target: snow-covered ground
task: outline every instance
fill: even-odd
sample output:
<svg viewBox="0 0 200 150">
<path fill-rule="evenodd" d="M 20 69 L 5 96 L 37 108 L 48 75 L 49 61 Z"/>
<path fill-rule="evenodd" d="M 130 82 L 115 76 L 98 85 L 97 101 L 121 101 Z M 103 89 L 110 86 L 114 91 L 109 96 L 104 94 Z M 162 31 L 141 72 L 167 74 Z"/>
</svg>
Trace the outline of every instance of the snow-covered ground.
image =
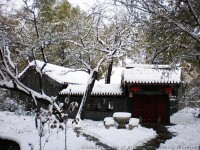
<svg viewBox="0 0 200 150">
<path fill-rule="evenodd" d="M 82 129 L 81 131 L 87 134 L 98 138 L 101 142 L 106 144 L 111 147 L 118 149 L 133 149 L 137 146 L 141 145 L 147 141 L 155 137 L 156 133 L 153 129 L 149 129 L 139 126 L 132 130 L 111 128 L 106 130 L 102 121 L 97 121 L 85 120 L 82 124 Z M 194 109 L 189 108 L 185 108 L 172 116 L 170 121 L 178 125 L 168 127 L 169 131 L 174 132 L 176 136 L 167 141 L 163 144 L 161 144 L 159 149 L 172 150 L 180 149 L 189 150 L 199 150 L 200 142 L 200 119 L 193 116 Z M 26 150 L 30 149 L 29 142 L 34 146 L 34 150 L 39 150 L 39 140 L 38 131 L 35 127 L 34 116 L 26 116 L 22 115 L 20 116 L 10 112 L 0 112 L 0 138 L 11 139 L 19 143 L 22 150 Z M 103 149 L 98 147 L 97 147 L 93 141 L 89 141 L 84 137 L 74 132 L 72 126 L 70 119 L 68 122 L 67 142 L 67 146 L 68 150 L 87 149 L 87 148 L 94 149 Z M 43 137 L 42 146 L 46 150 L 57 150 L 64 149 L 64 131 L 53 129 L 51 134 L 47 133 L 45 137 Z"/>
<path fill-rule="evenodd" d="M 83 131 L 85 133 L 93 136 L 96 137 L 102 142 L 116 149 L 120 150 L 124 149 L 125 150 L 132 150 L 137 146 L 139 146 L 152 139 L 156 137 L 157 134 L 156 133 L 153 129 L 150 129 L 142 127 L 140 125 L 131 130 L 125 129 L 117 129 L 114 127 L 112 127 L 108 129 L 104 128 L 100 128 L 92 126 L 87 128 Z"/>
<path fill-rule="evenodd" d="M 165 144 L 161 144 L 159 149 L 172 150 L 177 150 L 175 149 L 182 150 L 199 150 L 200 148 L 200 118 L 195 118 L 193 114 L 194 113 L 194 109 L 190 108 L 186 108 L 179 111 L 171 117 L 171 122 L 177 125 L 169 127 L 169 129 L 168 130 L 175 133 L 175 137 L 174 137 L 171 139 L 166 141 Z"/>
<path fill-rule="evenodd" d="M 103 121 L 97 121 L 85 120 L 82 124 L 82 132 L 93 136 L 99 139 L 103 143 L 107 144 L 111 147 L 119 149 L 126 148 L 133 149 L 137 145 L 141 145 L 145 142 L 156 136 L 156 132 L 154 130 L 145 128 L 140 126 L 132 130 L 124 129 L 117 129 L 113 128 L 109 129 L 105 129 L 104 124 L 103 126 Z M 38 131 L 35 127 L 34 116 L 20 116 L 10 112 L 0 112 L 0 138 L 11 139 L 19 143 L 22 150 L 26 150 L 30 149 L 29 142 L 34 146 L 34 150 L 39 150 L 39 140 Z M 73 120 L 68 120 L 67 146 L 68 150 L 87 149 L 87 148 L 94 149 L 103 149 L 96 146 L 94 142 L 86 140 L 86 138 L 80 135 L 76 134 L 73 130 L 71 122 Z M 49 131 L 53 132 L 51 134 L 47 133 L 45 137 L 43 137 L 42 146 L 46 150 L 60 150 L 64 149 L 64 131 L 59 131 L 58 134 L 56 129 Z"/>
<path fill-rule="evenodd" d="M 0 112 L 0 138 L 11 139 L 19 143 L 20 144 L 21 150 L 29 150 L 30 148 L 28 144 L 30 143 L 34 146 L 34 150 L 39 150 L 39 141 L 38 130 L 36 130 L 34 120 L 34 116 L 20 116 L 13 114 L 15 113 L 7 112 Z M 84 146 L 86 145 L 88 146 L 95 147 L 95 143 L 87 141 L 86 138 L 85 138 L 81 136 L 77 137 L 77 135 L 73 130 L 70 125 L 70 120 L 69 122 L 68 127 L 67 142 L 67 146 L 68 150 L 75 150 L 80 149 Z M 44 147 L 44 142 L 45 144 L 45 150 L 64 150 L 64 131 L 59 131 L 57 134 L 57 130 L 50 130 L 53 131 L 52 135 L 50 134 L 46 134 L 47 136 L 51 136 L 48 138 L 48 142 L 45 143 L 45 142 L 47 138 L 45 136 L 43 139 L 42 143 L 42 147 Z"/>
</svg>

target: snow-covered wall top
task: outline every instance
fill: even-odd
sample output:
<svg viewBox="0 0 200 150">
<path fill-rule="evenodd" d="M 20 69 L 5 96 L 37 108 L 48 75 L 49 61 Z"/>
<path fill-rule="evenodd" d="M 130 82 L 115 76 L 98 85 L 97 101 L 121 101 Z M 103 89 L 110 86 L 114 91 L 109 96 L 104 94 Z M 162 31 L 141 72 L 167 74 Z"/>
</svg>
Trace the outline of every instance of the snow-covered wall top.
<svg viewBox="0 0 200 150">
<path fill-rule="evenodd" d="M 44 74 L 48 75 L 49 77 L 58 82 L 62 84 L 63 83 L 67 83 L 82 84 L 86 84 L 89 76 L 89 74 L 84 71 L 76 71 L 72 69 L 56 65 L 55 65 L 48 63 L 43 70 Z M 121 83 L 121 75 L 123 68 L 117 67 L 113 67 L 113 72 L 111 78 L 111 83 L 117 84 Z M 18 75 L 19 79 L 30 67 L 35 66 L 36 66 L 34 61 L 33 61 Z M 41 69 L 44 63 L 44 62 L 37 60 L 36 59 L 37 68 L 40 69 Z M 97 84 L 101 84 L 105 83 L 105 79 L 103 79 L 99 81 L 96 81 Z"/>
<path fill-rule="evenodd" d="M 157 68 L 162 69 L 169 69 L 172 67 L 169 65 L 163 65 L 149 64 L 133 64 L 129 63 L 131 64 L 126 64 L 126 68 L 140 68 L 153 69 Z"/>
<path fill-rule="evenodd" d="M 181 81 L 181 68 L 179 67 L 175 67 L 175 69 L 171 69 L 173 68 L 169 65 L 142 65 L 139 64 L 135 65 L 129 65 L 124 71 L 124 81 L 128 83 L 163 83 L 161 84 L 168 83 L 180 83 Z"/>
<path fill-rule="evenodd" d="M 122 90 L 120 86 L 120 84 L 95 84 L 94 86 L 91 94 L 94 95 L 122 95 Z M 60 93 L 62 95 L 83 95 L 85 91 L 86 87 L 86 85 L 74 85 L 70 84 L 67 88 L 62 90 Z"/>
</svg>

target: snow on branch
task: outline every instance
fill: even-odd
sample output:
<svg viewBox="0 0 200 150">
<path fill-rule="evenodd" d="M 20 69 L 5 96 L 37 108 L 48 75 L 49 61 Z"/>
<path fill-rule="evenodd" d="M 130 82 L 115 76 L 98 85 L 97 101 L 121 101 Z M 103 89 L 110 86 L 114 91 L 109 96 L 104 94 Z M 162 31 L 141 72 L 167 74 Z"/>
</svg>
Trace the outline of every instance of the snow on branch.
<svg viewBox="0 0 200 150">
<path fill-rule="evenodd" d="M 66 41 L 75 45 L 82 48 L 85 47 L 83 45 L 79 43 L 72 40 L 66 40 Z"/>
<path fill-rule="evenodd" d="M 18 77 L 17 65 L 15 63 L 15 59 L 17 58 L 10 56 L 12 55 L 11 50 L 11 43 L 13 43 L 12 40 L 14 39 L 10 33 L 5 29 L 7 28 L 1 28 L 0 31 L 1 38 L 0 49 L 0 87 L 3 88 L 15 91 L 19 91 L 19 92 L 27 95 L 33 98 L 33 101 L 34 99 L 36 106 L 38 100 L 41 100 L 48 104 L 52 104 L 54 108 L 54 110 L 60 120 L 62 120 L 62 113 L 59 107 L 55 102 L 55 101 L 57 97 L 52 98 L 52 97 L 45 95 L 45 93 L 43 92 L 40 93 L 28 87 L 19 80 Z M 43 58 L 47 61 L 45 55 L 46 54 L 42 53 L 44 55 Z M 42 75 L 43 73 L 42 69 L 38 71 L 41 73 Z M 43 69 L 47 63 L 47 62 L 42 66 Z M 33 54 L 36 51 L 32 50 Z M 39 81 L 42 83 L 42 80 Z M 35 58 L 34 61 L 36 62 Z M 42 88 L 40 89 L 43 91 Z M 40 40 L 40 38 L 37 39 Z M 30 47 L 32 46 L 31 44 Z M 44 47 L 39 47 L 42 48 Z M 40 49 L 43 50 L 45 49 Z"/>
<path fill-rule="evenodd" d="M 0 68 L 0 74 L 3 80 L 6 80 L 6 78 L 4 74 Z"/>
<path fill-rule="evenodd" d="M 143 1 L 143 5 L 144 3 L 143 8 L 145 9 L 150 13 L 155 15 L 166 20 L 170 23 L 174 24 L 176 26 L 191 37 L 195 40 L 200 43 L 200 37 L 191 30 L 191 27 L 188 27 L 181 22 L 184 22 L 184 20 L 178 20 L 178 21 L 174 19 L 173 18 L 168 16 L 167 14 L 171 12 L 170 11 L 166 9 L 165 9 L 164 13 L 157 12 L 155 9 L 149 7 L 151 6 L 146 2 Z M 188 4 L 194 16 L 198 22 L 197 22 L 200 26 L 199 21 L 200 20 L 196 18 L 199 18 L 195 15 L 197 15 L 194 10 L 189 0 Z M 155 4 L 160 6 L 162 5 L 158 3 L 160 2 L 155 2 Z"/>
<path fill-rule="evenodd" d="M 5 49 L 7 53 L 7 56 L 6 56 L 8 60 L 9 64 L 12 68 L 13 69 L 14 69 L 15 71 L 16 67 L 12 60 L 11 59 L 11 53 L 8 49 L 8 47 L 7 45 Z M 4 55 L 5 55 L 5 54 L 4 53 Z"/>
<path fill-rule="evenodd" d="M 0 87 L 8 89 L 13 89 L 14 88 L 14 84 L 12 82 L 4 81 L 6 80 L 1 80 L 0 83 Z"/>
</svg>

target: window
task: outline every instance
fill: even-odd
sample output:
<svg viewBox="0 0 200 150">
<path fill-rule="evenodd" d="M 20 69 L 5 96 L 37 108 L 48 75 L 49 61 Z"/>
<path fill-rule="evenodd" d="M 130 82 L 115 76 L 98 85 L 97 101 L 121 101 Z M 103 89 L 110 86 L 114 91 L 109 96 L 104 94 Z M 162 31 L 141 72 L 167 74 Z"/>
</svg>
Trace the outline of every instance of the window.
<svg viewBox="0 0 200 150">
<path fill-rule="evenodd" d="M 111 110 L 114 108 L 113 104 L 114 103 L 110 101 L 109 103 L 108 101 L 108 109 Z"/>
<path fill-rule="evenodd" d="M 96 103 L 91 101 L 87 104 L 87 110 L 91 110 L 90 111 L 98 109 L 97 108 Z"/>
<path fill-rule="evenodd" d="M 89 111 L 100 111 L 104 112 L 113 110 L 114 109 L 114 105 L 113 101 L 108 101 L 107 99 L 103 99 L 99 98 L 100 99 L 90 99 L 86 105 L 86 109 Z"/>
<path fill-rule="evenodd" d="M 103 105 L 99 102 L 98 101 L 97 106 L 98 110 L 101 110 L 102 106 Z"/>
</svg>

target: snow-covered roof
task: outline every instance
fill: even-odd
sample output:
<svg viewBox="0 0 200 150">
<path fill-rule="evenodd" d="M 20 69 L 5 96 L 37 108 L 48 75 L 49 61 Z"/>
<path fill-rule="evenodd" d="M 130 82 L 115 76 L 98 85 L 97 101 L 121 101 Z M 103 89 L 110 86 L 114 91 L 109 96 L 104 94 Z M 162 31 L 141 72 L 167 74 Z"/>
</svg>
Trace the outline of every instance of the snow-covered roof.
<svg viewBox="0 0 200 150">
<path fill-rule="evenodd" d="M 56 65 L 48 63 L 44 68 L 43 70 L 44 74 L 48 75 L 51 78 L 56 81 L 60 83 L 67 83 L 82 84 L 86 84 L 89 76 L 89 74 L 84 71 L 75 71 L 72 69 Z M 18 77 L 20 77 L 32 66 L 36 66 L 34 61 L 32 61 L 19 75 Z M 36 59 L 37 68 L 40 69 L 41 69 L 44 63 L 44 62 L 37 60 Z"/>
<path fill-rule="evenodd" d="M 181 81 L 181 68 L 176 66 L 174 70 L 170 65 L 145 65 L 137 64 L 135 65 L 129 65 L 124 71 L 124 76 L 123 74 L 124 80 L 124 81 L 128 83 L 141 84 L 179 84 Z"/>
<path fill-rule="evenodd" d="M 44 68 L 43 70 L 44 74 L 48 75 L 51 78 L 59 83 L 65 83 L 82 84 L 86 84 L 89 76 L 89 74 L 84 71 L 76 71 L 73 69 L 68 68 L 52 64 L 48 63 Z M 113 69 L 111 79 L 111 83 L 116 84 L 120 84 L 121 82 L 121 75 L 123 68 L 119 67 L 113 67 Z M 36 66 L 35 63 L 35 61 L 33 61 L 18 75 L 19 79 L 30 67 Z M 40 69 L 41 69 L 44 63 L 44 62 L 37 60 L 36 59 L 37 68 Z M 105 83 L 105 79 L 100 79 L 102 80 L 96 81 L 97 84 L 101 84 Z"/>
<path fill-rule="evenodd" d="M 124 69 L 123 67 L 113 67 L 112 70 L 111 78 L 111 82 L 109 83 L 114 84 L 121 84 L 122 74 L 122 73 Z M 100 84 L 104 84 L 105 83 L 105 79 L 104 78 L 102 79 L 98 80 L 100 81 L 95 81 L 95 83 Z"/>
<path fill-rule="evenodd" d="M 111 80 L 111 84 L 120 84 L 121 82 L 122 77 L 122 73 L 124 69 L 123 67 L 113 67 L 112 71 Z"/>
<path fill-rule="evenodd" d="M 123 90 L 122 92 L 121 85 L 119 84 L 95 84 L 92 91 L 91 95 L 122 95 Z M 77 85 L 69 84 L 67 88 L 62 90 L 60 93 L 60 95 L 83 95 L 85 91 L 86 87 L 86 85 Z"/>
<path fill-rule="evenodd" d="M 172 67 L 169 65 L 163 65 L 149 64 L 126 64 L 126 68 L 140 68 L 153 69 L 157 68 L 162 69 L 168 69 Z"/>
</svg>

